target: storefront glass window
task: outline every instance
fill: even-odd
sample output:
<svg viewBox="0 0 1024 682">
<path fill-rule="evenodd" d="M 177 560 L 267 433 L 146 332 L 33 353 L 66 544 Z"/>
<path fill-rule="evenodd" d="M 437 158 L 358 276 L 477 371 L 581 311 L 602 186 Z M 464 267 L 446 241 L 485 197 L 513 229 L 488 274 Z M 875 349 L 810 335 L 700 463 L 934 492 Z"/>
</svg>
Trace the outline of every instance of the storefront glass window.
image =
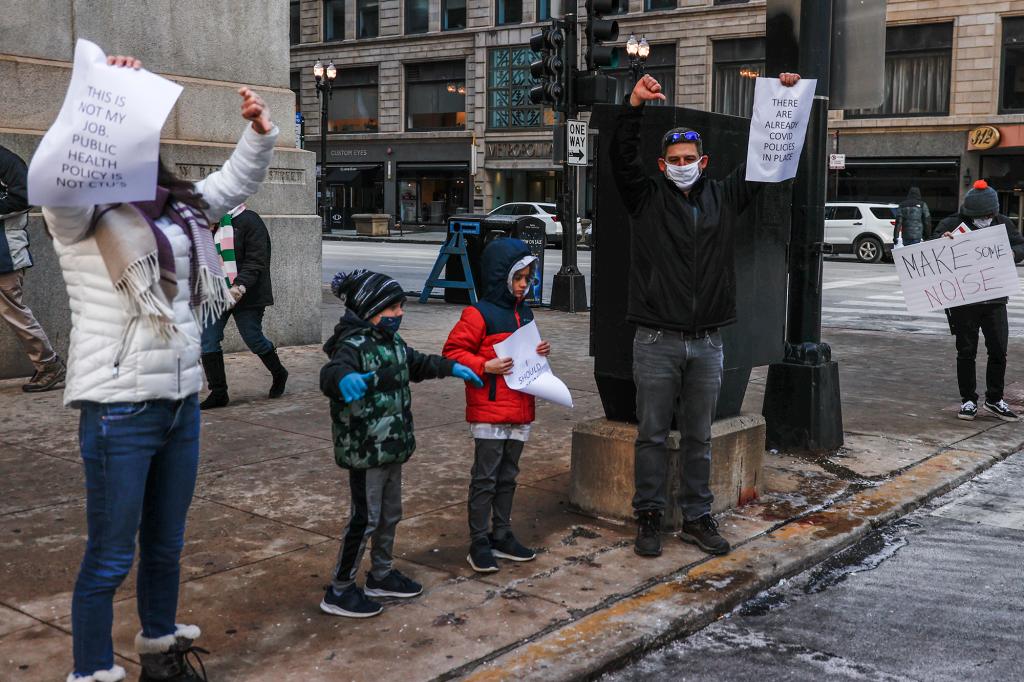
<svg viewBox="0 0 1024 682">
<path fill-rule="evenodd" d="M 379 36 L 379 0 L 357 0 L 357 38 L 373 38 Z"/>
<path fill-rule="evenodd" d="M 442 30 L 456 30 L 466 28 L 466 0 L 442 0 Z"/>
<path fill-rule="evenodd" d="M 330 101 L 328 119 L 328 132 L 335 133 L 378 132 L 378 69 L 374 67 L 339 70 Z"/>
<path fill-rule="evenodd" d="M 1024 17 L 1016 17 L 1003 19 L 1002 81 L 1000 107 L 1000 113 L 1014 113 L 1024 111 Z"/>
<path fill-rule="evenodd" d="M 344 39 L 345 12 L 345 0 L 325 0 L 323 3 L 323 23 L 324 41 L 335 41 Z"/>
<path fill-rule="evenodd" d="M 514 128 L 532 128 L 553 124 L 554 119 L 552 110 L 532 103 L 529 97 L 529 90 L 533 83 L 529 67 L 535 56 L 529 47 L 492 48 L 489 52 L 488 95 L 488 127 L 501 129 Z"/>
<path fill-rule="evenodd" d="M 522 0 L 496 0 L 495 21 L 496 25 L 505 25 L 522 23 Z"/>
<path fill-rule="evenodd" d="M 949 113 L 952 48 L 952 23 L 915 26 L 889 27 L 886 34 L 885 77 L 885 93 L 882 105 L 876 108 L 868 109 L 846 110 L 845 118 L 859 118 L 903 116 L 943 116 Z"/>
<path fill-rule="evenodd" d="M 753 97 L 756 78 L 765 74 L 765 39 L 760 37 L 714 41 L 713 49 L 712 112 L 748 117 L 752 115 Z"/>
<path fill-rule="evenodd" d="M 666 101 L 656 100 L 648 102 L 646 106 L 672 106 L 674 101 L 675 77 L 675 71 L 674 67 L 676 51 L 676 44 L 668 44 L 652 45 L 649 56 L 644 65 L 643 73 L 653 76 L 662 86 L 662 92 L 666 97 Z M 632 90 L 634 84 L 631 71 L 628 67 L 628 57 L 624 57 L 620 62 L 620 67 L 616 69 L 604 69 L 603 71 L 616 78 L 616 93 L 613 102 L 622 102 L 627 92 Z"/>
<path fill-rule="evenodd" d="M 411 64 L 406 64 L 406 130 L 464 130 L 466 126 L 465 97 L 466 93 L 465 68 L 465 61 L 452 61 Z"/>
<path fill-rule="evenodd" d="M 426 33 L 429 29 L 429 0 L 405 0 L 404 6 L 405 12 L 405 34 L 411 34 Z"/>
<path fill-rule="evenodd" d="M 400 164 L 398 182 L 399 218 L 403 224 L 445 225 L 449 216 L 468 212 L 468 167 L 454 169 L 441 168 L 403 169 Z"/>
</svg>

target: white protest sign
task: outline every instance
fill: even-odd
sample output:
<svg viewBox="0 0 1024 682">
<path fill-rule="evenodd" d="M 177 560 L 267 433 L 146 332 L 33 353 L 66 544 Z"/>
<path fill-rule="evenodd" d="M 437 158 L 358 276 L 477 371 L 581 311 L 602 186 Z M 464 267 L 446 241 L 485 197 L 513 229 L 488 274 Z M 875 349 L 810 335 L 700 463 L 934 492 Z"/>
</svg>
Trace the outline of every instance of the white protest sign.
<svg viewBox="0 0 1024 682">
<path fill-rule="evenodd" d="M 79 38 L 76 45 L 72 76 L 62 107 L 57 118 L 43 138 L 29 165 L 28 190 L 30 204 L 41 206 L 88 206 L 94 204 L 151 200 L 155 197 L 160 130 L 182 90 L 181 86 L 145 70 L 108 66 L 104 52 L 94 43 Z"/>
<path fill-rule="evenodd" d="M 493 345 L 497 356 L 501 358 L 512 358 L 513 363 L 512 373 L 504 376 L 505 381 L 509 388 L 542 398 L 551 402 L 569 407 L 573 406 L 571 395 L 566 385 L 553 374 L 547 359 L 537 354 L 536 349 L 541 342 L 539 330 L 535 322 L 530 322 L 502 341 Z"/>
<path fill-rule="evenodd" d="M 1000 225 L 956 235 L 956 239 L 940 238 L 893 250 L 893 256 L 908 311 L 915 314 L 930 312 L 1013 295 L 1019 292 L 1020 283 L 1005 227 Z"/>
<path fill-rule="evenodd" d="M 746 180 L 761 182 L 779 182 L 795 177 L 805 138 L 807 126 L 816 86 L 816 79 L 802 79 L 791 87 L 783 86 L 778 78 L 756 78 L 753 109 L 749 136 L 746 175 Z"/>
</svg>

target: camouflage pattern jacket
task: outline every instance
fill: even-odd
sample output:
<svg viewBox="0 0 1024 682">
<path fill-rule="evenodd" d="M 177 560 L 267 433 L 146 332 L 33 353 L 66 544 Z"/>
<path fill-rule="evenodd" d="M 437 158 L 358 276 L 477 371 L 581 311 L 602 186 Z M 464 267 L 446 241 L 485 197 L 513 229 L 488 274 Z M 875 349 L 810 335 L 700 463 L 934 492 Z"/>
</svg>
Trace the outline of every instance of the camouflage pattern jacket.
<svg viewBox="0 0 1024 682">
<path fill-rule="evenodd" d="M 330 398 L 335 459 L 338 465 L 347 469 L 365 469 L 407 462 L 415 449 L 409 382 L 451 376 L 454 362 L 435 355 L 422 354 L 407 346 L 399 334 L 392 334 L 376 329 L 347 309 L 323 349 L 330 359 L 321 370 L 320 379 L 321 391 Z M 348 404 L 343 401 L 338 384 L 342 378 L 352 372 L 376 374 L 368 382 L 368 390 L 363 399 Z"/>
</svg>

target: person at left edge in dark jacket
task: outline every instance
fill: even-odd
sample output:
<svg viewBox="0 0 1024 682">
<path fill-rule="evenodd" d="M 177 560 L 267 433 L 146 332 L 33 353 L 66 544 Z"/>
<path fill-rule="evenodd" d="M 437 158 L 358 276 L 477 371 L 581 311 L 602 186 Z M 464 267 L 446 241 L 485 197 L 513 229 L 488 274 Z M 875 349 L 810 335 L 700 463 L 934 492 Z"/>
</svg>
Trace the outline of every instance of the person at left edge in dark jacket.
<svg viewBox="0 0 1024 682">
<path fill-rule="evenodd" d="M 423 586 L 393 568 L 393 550 L 396 528 L 402 516 L 401 493 L 402 466 L 416 449 L 409 382 L 453 376 L 482 386 L 479 377 L 469 368 L 437 355 L 426 355 L 409 348 L 398 332 L 403 318 L 404 292 L 398 282 L 384 274 L 361 270 L 339 274 L 332 280 L 331 291 L 345 303 L 345 312 L 323 349 L 330 359 L 320 372 L 320 389 L 329 397 L 335 462 L 349 472 L 351 510 L 329 587 L 319 606 L 327 614 L 356 618 L 373 617 L 382 611 L 381 605 L 368 597 L 411 598 L 420 594 Z M 372 542 L 370 570 L 363 589 L 356 584 L 357 573 L 367 544 Z"/>
<path fill-rule="evenodd" d="M 30 380 L 21 387 L 25 392 L 39 392 L 60 388 L 66 377 L 66 364 L 54 350 L 45 332 L 31 310 L 23 301 L 23 288 L 26 270 L 33 264 L 29 248 L 29 239 L 27 230 L 29 206 L 27 198 L 27 166 L 21 158 L 9 149 L 0 145 L 0 317 L 8 324 L 36 370 Z"/>
<path fill-rule="evenodd" d="M 262 324 L 266 308 L 274 303 L 270 270 L 271 256 L 271 240 L 266 226 L 258 214 L 241 204 L 226 214 L 214 228 L 214 238 L 234 303 L 233 307 L 204 328 L 201 339 L 203 368 L 211 392 L 200 405 L 201 409 L 219 408 L 230 404 L 222 344 L 225 327 L 229 318 L 233 317 L 243 342 L 260 359 L 271 375 L 272 381 L 268 398 L 278 398 L 284 393 L 288 372 L 283 366 L 273 344 L 264 334 Z"/>
</svg>

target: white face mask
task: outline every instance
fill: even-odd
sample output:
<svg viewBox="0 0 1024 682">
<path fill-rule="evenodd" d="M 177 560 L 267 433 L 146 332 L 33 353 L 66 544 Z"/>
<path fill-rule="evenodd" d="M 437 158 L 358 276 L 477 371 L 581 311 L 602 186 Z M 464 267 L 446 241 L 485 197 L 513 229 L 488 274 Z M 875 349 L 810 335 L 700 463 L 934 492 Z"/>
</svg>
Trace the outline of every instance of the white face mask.
<svg viewBox="0 0 1024 682">
<path fill-rule="evenodd" d="M 687 191 L 696 183 L 699 178 L 701 173 L 700 166 L 700 160 L 691 164 L 680 166 L 670 164 L 666 164 L 665 175 L 678 187 L 683 191 Z"/>
<path fill-rule="evenodd" d="M 985 228 L 991 225 L 993 221 L 993 217 L 988 217 L 986 218 L 975 218 L 973 221 L 974 225 L 979 228 Z"/>
</svg>

